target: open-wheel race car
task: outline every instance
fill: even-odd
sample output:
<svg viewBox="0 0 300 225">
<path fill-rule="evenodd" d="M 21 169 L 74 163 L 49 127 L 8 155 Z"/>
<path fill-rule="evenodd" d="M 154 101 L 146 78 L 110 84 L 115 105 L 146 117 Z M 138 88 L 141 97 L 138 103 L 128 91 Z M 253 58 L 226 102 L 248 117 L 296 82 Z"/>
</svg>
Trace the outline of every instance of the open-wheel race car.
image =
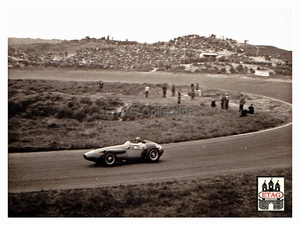
<svg viewBox="0 0 300 225">
<path fill-rule="evenodd" d="M 160 158 L 164 151 L 161 145 L 151 141 L 145 140 L 141 140 L 141 138 L 137 137 L 134 143 L 127 141 L 124 144 L 120 145 L 105 147 L 89 151 L 83 154 L 83 157 L 87 160 L 92 161 L 98 164 L 106 166 L 111 166 L 118 162 L 122 162 L 135 161 L 144 160 L 148 162 L 157 162 Z"/>
</svg>

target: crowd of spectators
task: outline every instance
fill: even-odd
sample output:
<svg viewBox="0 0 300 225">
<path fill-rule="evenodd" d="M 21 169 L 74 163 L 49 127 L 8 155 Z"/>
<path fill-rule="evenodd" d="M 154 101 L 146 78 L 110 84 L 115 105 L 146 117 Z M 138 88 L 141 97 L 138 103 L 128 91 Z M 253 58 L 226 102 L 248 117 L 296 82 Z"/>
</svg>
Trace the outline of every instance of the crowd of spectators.
<svg viewBox="0 0 300 225">
<path fill-rule="evenodd" d="M 87 37 L 80 40 L 63 41 L 59 46 L 64 46 L 64 49 L 74 49 L 74 45 L 79 47 L 72 52 L 66 51 L 55 51 L 41 53 L 37 53 L 33 50 L 26 52 L 9 48 L 8 55 L 8 64 L 10 68 L 23 67 L 55 67 L 66 68 L 105 69 L 122 69 L 150 71 L 155 69 L 164 70 L 180 70 L 186 64 L 195 64 L 205 62 L 241 63 L 240 62 L 256 64 L 238 46 L 236 40 L 221 38 L 217 38 L 213 35 L 207 37 L 196 35 L 188 35 L 181 37 L 175 38 L 167 42 L 158 42 L 151 44 L 128 41 L 115 41 L 104 37 L 100 39 L 91 38 Z M 220 55 L 213 59 L 200 57 L 201 52 L 222 52 L 223 50 L 232 54 Z M 264 63 L 264 66 L 271 66 L 271 63 Z"/>
</svg>

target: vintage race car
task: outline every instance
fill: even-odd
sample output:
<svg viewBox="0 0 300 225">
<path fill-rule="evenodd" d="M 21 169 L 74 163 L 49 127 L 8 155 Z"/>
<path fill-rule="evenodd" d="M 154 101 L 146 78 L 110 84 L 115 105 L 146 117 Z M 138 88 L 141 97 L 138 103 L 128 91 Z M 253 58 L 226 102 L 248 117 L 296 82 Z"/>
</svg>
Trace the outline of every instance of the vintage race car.
<svg viewBox="0 0 300 225">
<path fill-rule="evenodd" d="M 151 141 L 145 140 L 140 140 L 139 142 L 133 143 L 127 140 L 124 144 L 96 149 L 90 151 L 83 154 L 83 157 L 87 160 L 92 161 L 98 164 L 107 166 L 111 166 L 118 162 L 125 162 L 132 161 L 145 160 L 149 162 L 157 162 L 160 158 L 164 151 L 161 145 Z"/>
</svg>

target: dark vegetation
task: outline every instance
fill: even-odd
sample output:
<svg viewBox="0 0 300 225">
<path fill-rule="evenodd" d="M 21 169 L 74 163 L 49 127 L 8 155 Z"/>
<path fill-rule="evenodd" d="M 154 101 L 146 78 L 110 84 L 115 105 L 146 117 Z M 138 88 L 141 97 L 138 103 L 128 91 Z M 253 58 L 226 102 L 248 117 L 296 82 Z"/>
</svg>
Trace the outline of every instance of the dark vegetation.
<svg viewBox="0 0 300 225">
<path fill-rule="evenodd" d="M 188 96 L 184 96 L 191 89 L 187 86 L 176 87 L 183 90 L 181 104 L 177 105 L 177 97 L 171 97 L 170 88 L 168 89 L 167 98 L 162 98 L 162 84 L 148 84 L 152 90 L 148 99 L 144 98 L 144 88 L 146 84 L 105 83 L 104 92 L 99 93 L 99 82 L 83 82 L 39 80 L 8 80 L 8 146 L 9 152 L 14 152 L 68 149 L 80 149 L 95 148 L 119 144 L 138 136 L 161 143 L 179 142 L 246 133 L 277 126 L 291 121 L 291 107 L 280 102 L 256 96 L 246 95 L 249 106 L 252 102 L 256 107 L 256 114 L 240 118 L 237 107 L 240 93 L 230 93 L 230 105 L 229 110 L 221 110 L 219 99 L 224 92 L 212 89 L 202 90 L 202 96 L 193 100 Z M 217 100 L 218 107 L 214 108 L 210 107 L 211 100 Z M 168 110 L 166 114 L 161 113 L 162 106 Z M 136 110 L 131 114 L 130 109 Z M 153 113 L 149 114 L 150 109 Z"/>
<path fill-rule="evenodd" d="M 155 183 L 136 185 L 110 187 L 89 189 L 59 190 L 55 190 L 8 194 L 8 216 L 11 217 L 292 217 L 292 169 L 278 169 L 270 171 L 260 171 L 256 173 L 246 174 L 239 174 L 219 176 L 203 179 Z M 285 176 L 285 211 L 279 212 L 257 212 L 257 191 L 256 176 L 262 174 L 269 176 Z"/>
</svg>

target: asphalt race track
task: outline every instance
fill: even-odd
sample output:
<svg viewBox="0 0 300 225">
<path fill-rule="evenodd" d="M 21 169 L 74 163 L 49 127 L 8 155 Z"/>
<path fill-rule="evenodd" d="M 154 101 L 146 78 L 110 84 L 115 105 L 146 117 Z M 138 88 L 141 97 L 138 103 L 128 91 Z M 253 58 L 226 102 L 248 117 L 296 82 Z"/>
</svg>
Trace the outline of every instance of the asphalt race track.
<svg viewBox="0 0 300 225">
<path fill-rule="evenodd" d="M 93 188 L 91 187 L 112 186 L 149 182 L 168 181 L 191 178 L 207 177 L 215 175 L 237 173 L 266 170 L 292 167 L 291 125 L 285 127 L 268 131 L 245 135 L 221 138 L 164 145 L 166 151 L 158 163 L 154 164 L 147 163 L 127 164 L 118 165 L 110 168 L 98 166 L 83 159 L 82 154 L 87 150 L 31 153 L 19 153 L 9 154 L 9 192 L 34 191 L 54 189 Z"/>
<path fill-rule="evenodd" d="M 288 124 L 284 126 L 254 133 L 203 140 L 187 142 L 167 144 L 164 145 L 165 151 L 159 162 L 154 164 L 148 163 L 122 164 L 107 168 L 99 166 L 91 162 L 84 160 L 82 154 L 89 150 L 81 150 L 28 153 L 16 153 L 8 154 L 8 191 L 13 192 L 34 191 L 58 189 L 90 188 L 108 186 L 114 186 L 152 182 L 169 181 L 184 179 L 188 179 L 209 177 L 222 174 L 224 175 L 238 173 L 252 172 L 282 168 L 292 168 L 292 124 Z M 224 89 L 241 91 L 238 88 L 242 88 L 244 92 L 248 92 L 262 94 L 291 103 L 291 82 L 270 81 L 264 80 L 261 85 L 253 86 L 248 91 L 249 81 L 241 78 L 240 85 L 234 85 L 234 82 L 230 80 L 226 83 L 213 78 L 212 81 L 219 81 L 214 83 L 214 88 L 217 88 L 219 82 L 219 87 Z M 262 88 L 263 84 L 266 88 Z"/>
</svg>

